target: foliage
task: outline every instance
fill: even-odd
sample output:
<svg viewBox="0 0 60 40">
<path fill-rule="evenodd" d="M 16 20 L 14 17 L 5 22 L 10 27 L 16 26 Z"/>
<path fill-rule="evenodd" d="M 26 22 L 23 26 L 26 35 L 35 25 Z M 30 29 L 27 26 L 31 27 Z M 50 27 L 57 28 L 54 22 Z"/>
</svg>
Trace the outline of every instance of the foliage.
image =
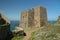
<svg viewBox="0 0 60 40">
<path fill-rule="evenodd" d="M 31 40 L 38 40 L 36 39 L 41 40 L 60 40 L 60 33 L 59 29 L 60 31 L 60 26 L 52 26 L 54 27 L 50 26 L 52 27 L 45 27 L 41 28 L 38 30 L 32 33 L 31 38 L 28 39 Z"/>
<path fill-rule="evenodd" d="M 16 36 L 11 39 L 13 40 L 23 40 L 24 36 Z"/>
</svg>

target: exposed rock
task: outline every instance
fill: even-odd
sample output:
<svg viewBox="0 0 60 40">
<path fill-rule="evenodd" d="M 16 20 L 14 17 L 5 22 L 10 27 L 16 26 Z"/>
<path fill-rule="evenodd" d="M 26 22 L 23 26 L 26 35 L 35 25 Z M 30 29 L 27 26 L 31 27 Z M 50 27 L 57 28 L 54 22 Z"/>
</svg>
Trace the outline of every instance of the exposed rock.
<svg viewBox="0 0 60 40">
<path fill-rule="evenodd" d="M 16 36 L 26 36 L 25 32 L 24 32 L 23 28 L 19 27 L 16 27 L 15 30 L 12 31 L 15 37 Z"/>
<path fill-rule="evenodd" d="M 1 13 L 0 12 L 0 17 L 4 19 L 6 22 L 10 24 L 10 20 L 4 15 Z"/>
<path fill-rule="evenodd" d="M 11 39 L 13 36 L 11 31 L 10 30 L 10 21 L 8 21 L 6 17 L 4 15 L 0 14 L 0 40 L 11 40 Z"/>
</svg>

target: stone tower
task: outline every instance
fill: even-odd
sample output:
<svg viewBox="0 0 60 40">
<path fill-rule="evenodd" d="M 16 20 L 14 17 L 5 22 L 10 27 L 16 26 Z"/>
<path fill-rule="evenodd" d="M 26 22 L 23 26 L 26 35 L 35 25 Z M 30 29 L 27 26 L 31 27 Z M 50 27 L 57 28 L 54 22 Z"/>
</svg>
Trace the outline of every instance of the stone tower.
<svg viewBox="0 0 60 40">
<path fill-rule="evenodd" d="M 20 26 L 24 28 L 25 26 L 25 28 L 28 27 L 37 27 L 46 26 L 47 24 L 47 17 L 46 8 L 42 7 L 43 6 L 40 6 L 33 8 L 22 12 L 20 22 Z"/>
<path fill-rule="evenodd" d="M 34 16 L 33 9 L 28 9 L 30 10 L 26 10 L 22 12 L 20 22 L 20 26 L 24 28 L 30 27 L 34 26 L 33 25 Z"/>
<path fill-rule="evenodd" d="M 47 17 L 46 8 L 42 7 L 43 6 L 39 6 L 35 8 L 34 9 L 34 14 L 35 26 L 37 27 L 46 26 L 47 24 Z"/>
</svg>

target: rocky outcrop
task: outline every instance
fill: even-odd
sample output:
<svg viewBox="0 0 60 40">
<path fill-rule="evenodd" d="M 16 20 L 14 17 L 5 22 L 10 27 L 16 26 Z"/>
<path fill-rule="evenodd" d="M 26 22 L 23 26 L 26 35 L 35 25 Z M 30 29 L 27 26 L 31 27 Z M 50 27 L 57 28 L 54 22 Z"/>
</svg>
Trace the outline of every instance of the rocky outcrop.
<svg viewBox="0 0 60 40">
<path fill-rule="evenodd" d="M 19 27 L 16 27 L 15 30 L 12 31 L 15 37 L 16 36 L 26 36 L 25 32 L 24 32 L 23 28 Z"/>
<path fill-rule="evenodd" d="M 0 40 L 11 40 L 11 39 L 13 36 L 11 31 L 10 30 L 10 21 L 7 20 L 7 18 L 4 18 L 6 17 L 1 14 L 0 15 Z"/>
<path fill-rule="evenodd" d="M 0 12 L 0 17 L 4 19 L 6 22 L 10 24 L 10 20 L 4 15 L 1 13 Z"/>
<path fill-rule="evenodd" d="M 10 24 L 2 24 L 4 25 L 0 25 L 0 40 L 11 40 L 12 36 L 12 32 L 10 30 Z"/>
</svg>

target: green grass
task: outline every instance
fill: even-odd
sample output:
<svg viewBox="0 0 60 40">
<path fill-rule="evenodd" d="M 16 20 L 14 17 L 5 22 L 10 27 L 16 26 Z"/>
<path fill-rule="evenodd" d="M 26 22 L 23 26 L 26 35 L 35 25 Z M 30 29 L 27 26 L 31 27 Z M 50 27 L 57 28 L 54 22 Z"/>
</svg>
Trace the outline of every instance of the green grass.
<svg viewBox="0 0 60 40">
<path fill-rule="evenodd" d="M 59 37 L 60 39 L 60 26 L 50 26 L 48 27 L 40 28 L 40 29 L 32 33 L 31 38 L 30 36 L 29 40 L 60 40 Z"/>
<path fill-rule="evenodd" d="M 16 36 L 11 39 L 13 40 L 23 40 L 24 36 Z"/>
</svg>

